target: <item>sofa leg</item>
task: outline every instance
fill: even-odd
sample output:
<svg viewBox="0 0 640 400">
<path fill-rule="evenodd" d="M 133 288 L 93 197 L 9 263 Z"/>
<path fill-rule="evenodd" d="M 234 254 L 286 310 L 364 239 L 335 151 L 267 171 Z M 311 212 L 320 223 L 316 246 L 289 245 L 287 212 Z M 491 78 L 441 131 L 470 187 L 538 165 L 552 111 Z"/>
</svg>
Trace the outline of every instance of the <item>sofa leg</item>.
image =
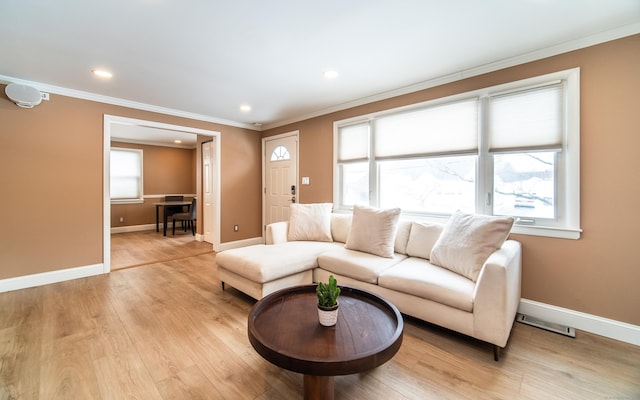
<svg viewBox="0 0 640 400">
<path fill-rule="evenodd" d="M 221 282 L 222 289 L 224 292 L 225 288 L 225 283 L 223 282 Z"/>
<path fill-rule="evenodd" d="M 494 344 L 493 347 L 494 361 L 499 361 L 499 348 L 498 346 Z"/>
</svg>

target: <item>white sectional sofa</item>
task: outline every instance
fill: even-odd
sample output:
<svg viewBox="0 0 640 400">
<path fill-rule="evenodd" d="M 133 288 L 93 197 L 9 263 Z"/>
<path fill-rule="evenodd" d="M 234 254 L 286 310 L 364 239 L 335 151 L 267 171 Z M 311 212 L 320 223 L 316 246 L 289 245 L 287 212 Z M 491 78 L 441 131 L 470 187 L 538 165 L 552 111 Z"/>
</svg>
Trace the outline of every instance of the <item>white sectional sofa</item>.
<svg viewBox="0 0 640 400">
<path fill-rule="evenodd" d="M 281 288 L 327 280 L 332 274 L 340 284 L 368 290 L 389 300 L 403 313 L 493 344 L 494 356 L 498 360 L 498 347 L 506 346 L 520 299 L 521 247 L 519 242 L 507 239 L 513 220 L 509 218 L 501 218 L 455 213 L 445 225 L 417 221 L 399 220 L 399 210 L 378 210 L 357 206 L 352 214 L 331 213 L 331 204 L 295 205 L 290 220 L 267 225 L 265 245 L 256 245 L 224 251 L 216 255 L 217 273 L 223 288 L 228 284 L 257 300 Z"/>
</svg>

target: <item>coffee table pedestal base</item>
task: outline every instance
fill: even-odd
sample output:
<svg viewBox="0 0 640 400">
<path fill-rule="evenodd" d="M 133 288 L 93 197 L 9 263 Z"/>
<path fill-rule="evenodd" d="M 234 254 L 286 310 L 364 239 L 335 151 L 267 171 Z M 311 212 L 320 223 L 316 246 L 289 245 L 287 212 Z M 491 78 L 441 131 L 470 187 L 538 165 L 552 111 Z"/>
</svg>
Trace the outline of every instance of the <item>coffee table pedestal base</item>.
<svg viewBox="0 0 640 400">
<path fill-rule="evenodd" d="M 334 400 L 334 376 L 324 376 L 304 375 L 303 383 L 304 387 L 304 400 L 315 400 L 319 399 L 326 400 Z"/>
</svg>

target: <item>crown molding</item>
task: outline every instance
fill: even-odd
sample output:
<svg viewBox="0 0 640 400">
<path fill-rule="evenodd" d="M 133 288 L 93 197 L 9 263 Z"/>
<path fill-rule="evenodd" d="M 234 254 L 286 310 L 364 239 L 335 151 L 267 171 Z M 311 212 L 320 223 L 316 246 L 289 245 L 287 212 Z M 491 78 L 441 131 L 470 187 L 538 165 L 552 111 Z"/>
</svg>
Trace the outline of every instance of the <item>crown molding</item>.
<svg viewBox="0 0 640 400">
<path fill-rule="evenodd" d="M 298 117 L 265 124 L 260 128 L 264 130 L 275 128 L 332 113 L 383 100 L 431 88 L 488 73 L 557 55 L 618 39 L 640 33 L 640 22 L 638 22 L 592 35 L 558 44 L 553 46 L 468 69 L 400 88 L 380 93 L 326 108 Z"/>
<path fill-rule="evenodd" d="M 19 83 L 35 87 L 40 91 L 70 97 L 124 107 L 163 114 L 225 125 L 258 131 L 262 130 L 252 124 L 248 124 L 199 114 L 132 101 L 124 99 L 101 95 L 93 93 L 51 85 L 40 82 L 31 81 L 4 75 L 0 75 L 0 83 Z"/>
</svg>

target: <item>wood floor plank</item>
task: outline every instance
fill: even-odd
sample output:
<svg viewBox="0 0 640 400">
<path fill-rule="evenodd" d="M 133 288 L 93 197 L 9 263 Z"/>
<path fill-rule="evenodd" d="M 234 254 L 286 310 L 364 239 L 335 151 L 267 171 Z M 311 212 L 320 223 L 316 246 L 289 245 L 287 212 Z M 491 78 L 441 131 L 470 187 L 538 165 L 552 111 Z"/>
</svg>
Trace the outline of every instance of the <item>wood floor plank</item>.
<svg viewBox="0 0 640 400">
<path fill-rule="evenodd" d="M 40 378 L 41 347 L 33 344 L 41 344 L 43 311 L 42 302 L 42 288 L 30 288 L 24 290 L 0 293 L 0 399 L 38 398 Z"/>
<path fill-rule="evenodd" d="M 157 382 L 165 379 L 175 374 L 175 372 L 193 366 L 194 362 L 188 357 L 180 347 L 180 343 L 175 340 L 180 338 L 171 335 L 171 327 L 159 318 L 153 310 L 144 300 L 138 301 L 132 301 L 132 297 L 140 296 L 140 298 L 146 297 L 147 293 L 137 292 L 134 287 L 128 294 L 119 299 L 113 299 L 114 307 L 131 339 L 134 343 L 140 357 L 148 368 L 153 380 Z"/>
<path fill-rule="evenodd" d="M 140 399 L 159 400 L 163 399 L 152 379 L 146 366 L 136 351 L 116 355 L 103 357 L 93 361 L 93 365 L 100 391 L 100 399 Z"/>
<path fill-rule="evenodd" d="M 40 382 L 40 364 L 41 360 L 40 347 L 33 344 L 40 342 L 40 333 L 38 327 L 33 324 L 25 324 L 0 329 L 0 399 L 38 398 Z"/>
<path fill-rule="evenodd" d="M 184 248 L 170 250 L 162 235 L 141 234 L 140 238 L 132 237 L 146 249 L 144 254 L 128 253 L 143 260 L 148 254 L 180 257 L 170 261 L 163 260 L 139 267 L 120 269 L 109 274 L 0 294 L 0 399 L 46 399 L 50 398 L 109 399 L 293 399 L 302 397 L 302 376 L 270 364 L 253 349 L 247 338 L 247 319 L 254 300 L 231 287 L 223 291 L 216 275 L 215 254 L 210 252 L 189 256 Z M 498 363 L 494 362 L 489 344 L 410 318 L 405 318 L 404 342 L 397 354 L 387 363 L 367 373 L 336 377 L 336 399 L 361 399 L 481 399 L 640 399 L 640 347 L 582 332 L 574 339 L 517 323 Z"/>
<path fill-rule="evenodd" d="M 173 376 L 157 384 L 161 394 L 164 399 L 178 399 L 205 400 L 224 399 L 225 397 L 218 391 L 216 387 L 196 365 L 185 370 L 179 371 Z"/>
<path fill-rule="evenodd" d="M 39 399 L 94 399 L 100 397 L 97 378 L 94 373 L 89 348 L 89 343 L 84 339 L 69 336 L 55 339 L 50 342 L 51 351 L 48 356 L 44 357 L 41 364 Z"/>
</svg>

